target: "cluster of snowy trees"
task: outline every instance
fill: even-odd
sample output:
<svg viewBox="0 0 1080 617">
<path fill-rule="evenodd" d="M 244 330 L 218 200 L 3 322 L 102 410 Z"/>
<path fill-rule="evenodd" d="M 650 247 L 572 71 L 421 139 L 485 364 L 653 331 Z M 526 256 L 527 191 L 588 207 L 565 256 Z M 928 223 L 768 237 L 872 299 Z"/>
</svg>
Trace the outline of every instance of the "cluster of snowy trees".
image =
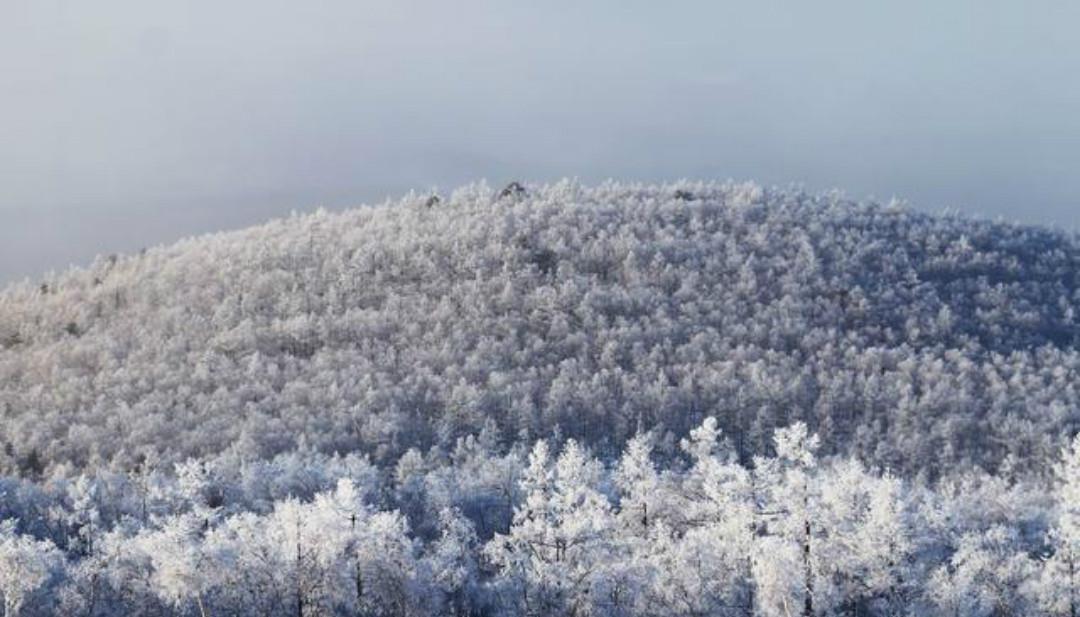
<svg viewBox="0 0 1080 617">
<path fill-rule="evenodd" d="M 820 441 L 801 422 L 774 432 L 774 453 L 743 465 L 712 417 L 675 444 L 650 432 L 633 437 L 618 458 L 604 463 L 576 440 L 558 437 L 503 449 L 488 431 L 458 439 L 451 453 L 409 451 L 383 471 L 361 456 L 325 456 L 309 449 L 254 463 L 226 455 L 160 470 L 149 464 L 127 475 L 104 472 L 39 483 L 7 478 L 0 483 L 0 591 L 5 617 L 37 615 L 324 615 L 823 616 L 828 615 L 1073 616 L 1080 606 L 1080 436 L 1067 446 L 1042 478 L 968 473 L 932 482 L 902 479 L 847 458 L 820 456 Z"/>
<path fill-rule="evenodd" d="M 1063 436 L 1079 430 L 1080 244 L 1074 235 L 1038 228 L 915 213 L 895 204 L 878 205 L 747 184 L 603 185 L 590 189 L 567 182 L 500 193 L 478 184 L 437 200 L 421 194 L 373 208 L 298 216 L 239 232 L 205 236 L 10 286 L 0 294 L 0 473 L 32 478 L 87 469 L 133 470 L 151 454 L 171 463 L 233 451 L 254 461 L 297 449 L 368 453 L 377 465 L 390 465 L 411 448 L 452 447 L 456 440 L 495 420 L 503 443 L 545 437 L 556 429 L 610 458 L 638 431 L 660 426 L 680 434 L 715 415 L 744 466 L 756 455 L 772 455 L 771 431 L 801 420 L 821 437 L 822 455 L 845 454 L 905 475 L 942 469 L 1028 467 L 1055 454 Z"/>
</svg>

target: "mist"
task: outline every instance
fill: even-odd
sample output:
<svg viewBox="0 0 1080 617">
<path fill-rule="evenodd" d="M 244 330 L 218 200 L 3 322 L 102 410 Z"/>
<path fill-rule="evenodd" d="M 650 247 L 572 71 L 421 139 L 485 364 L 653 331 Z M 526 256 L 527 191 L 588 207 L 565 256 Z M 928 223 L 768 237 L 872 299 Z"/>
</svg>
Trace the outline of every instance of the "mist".
<svg viewBox="0 0 1080 617">
<path fill-rule="evenodd" d="M 914 2 L 892 5 L 851 1 L 815 3 L 479 2 L 212 2 L 154 3 L 109 0 L 95 3 L 15 0 L 6 1 L 0 34 L 0 284 L 89 261 L 98 253 L 129 252 L 196 233 L 239 227 L 300 210 L 357 206 L 415 190 L 448 189 L 477 179 L 543 181 L 569 176 L 583 181 L 729 178 L 817 190 L 840 188 L 853 198 L 901 198 L 928 212 L 949 208 L 976 215 L 1074 229 L 1080 227 L 1080 117 L 1080 41 L 1075 35 L 1080 6 L 1066 3 Z"/>
</svg>

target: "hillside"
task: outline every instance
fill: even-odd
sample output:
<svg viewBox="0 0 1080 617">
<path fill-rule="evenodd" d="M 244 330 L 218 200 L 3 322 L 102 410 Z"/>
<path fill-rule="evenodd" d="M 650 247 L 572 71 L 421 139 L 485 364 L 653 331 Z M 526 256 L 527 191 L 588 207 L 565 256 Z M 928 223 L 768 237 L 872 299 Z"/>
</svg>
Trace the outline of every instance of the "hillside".
<svg viewBox="0 0 1080 617">
<path fill-rule="evenodd" d="M 32 477 L 54 467 L 130 469 L 151 453 L 167 461 L 226 452 L 257 460 L 295 449 L 370 453 L 376 462 L 394 461 L 409 448 L 447 447 L 486 426 L 507 441 L 548 436 L 576 437 L 602 453 L 614 453 L 640 429 L 661 426 L 677 437 L 714 415 L 744 461 L 756 453 L 771 453 L 772 430 L 801 420 L 822 437 L 822 454 L 847 454 L 906 473 L 974 466 L 1026 468 L 1053 456 L 1079 426 L 1080 244 L 1076 236 L 1046 229 L 918 213 L 907 209 L 743 184 L 605 185 L 588 188 L 565 182 L 504 195 L 478 184 L 436 201 L 423 194 L 351 211 L 298 216 L 245 230 L 193 238 L 136 255 L 99 258 L 92 266 L 10 286 L 0 294 L 0 473 Z"/>
</svg>

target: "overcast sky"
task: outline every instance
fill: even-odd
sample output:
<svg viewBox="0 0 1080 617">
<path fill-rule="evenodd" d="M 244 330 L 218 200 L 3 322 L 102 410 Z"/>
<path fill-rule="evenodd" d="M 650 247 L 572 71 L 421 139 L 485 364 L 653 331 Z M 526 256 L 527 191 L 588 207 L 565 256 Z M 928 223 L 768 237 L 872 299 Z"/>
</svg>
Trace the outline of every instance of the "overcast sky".
<svg viewBox="0 0 1080 617">
<path fill-rule="evenodd" d="M 4 0 L 0 12 L 0 283 L 91 260 L 97 253 L 128 252 L 196 233 L 243 226 L 299 210 L 353 206 L 429 186 L 447 189 L 472 180 L 628 179 L 735 178 L 817 189 L 842 188 L 852 197 L 901 197 L 928 212 L 951 208 L 986 216 L 1080 229 L 1080 3 L 1063 1 L 845 1 L 695 2 L 615 1 L 478 2 L 203 0 L 164 3 L 141 0 Z"/>
</svg>

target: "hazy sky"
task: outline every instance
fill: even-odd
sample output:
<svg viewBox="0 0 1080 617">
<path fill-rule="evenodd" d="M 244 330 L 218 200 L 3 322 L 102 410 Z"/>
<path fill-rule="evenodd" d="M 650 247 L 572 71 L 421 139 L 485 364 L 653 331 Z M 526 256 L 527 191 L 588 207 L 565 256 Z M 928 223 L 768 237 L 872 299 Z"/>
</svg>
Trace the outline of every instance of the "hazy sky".
<svg viewBox="0 0 1080 617">
<path fill-rule="evenodd" d="M 1080 3 L 1068 1 L 820 1 L 664 2 L 631 0 L 518 2 L 290 1 L 3 0 L 0 12 L 0 282 L 89 261 L 96 253 L 128 252 L 200 232 L 243 226 L 296 210 L 357 205 L 415 189 L 450 188 L 471 180 L 627 179 L 730 178 L 845 190 L 851 197 L 900 197 L 931 212 L 948 207 L 987 216 L 1080 229 Z"/>
</svg>

